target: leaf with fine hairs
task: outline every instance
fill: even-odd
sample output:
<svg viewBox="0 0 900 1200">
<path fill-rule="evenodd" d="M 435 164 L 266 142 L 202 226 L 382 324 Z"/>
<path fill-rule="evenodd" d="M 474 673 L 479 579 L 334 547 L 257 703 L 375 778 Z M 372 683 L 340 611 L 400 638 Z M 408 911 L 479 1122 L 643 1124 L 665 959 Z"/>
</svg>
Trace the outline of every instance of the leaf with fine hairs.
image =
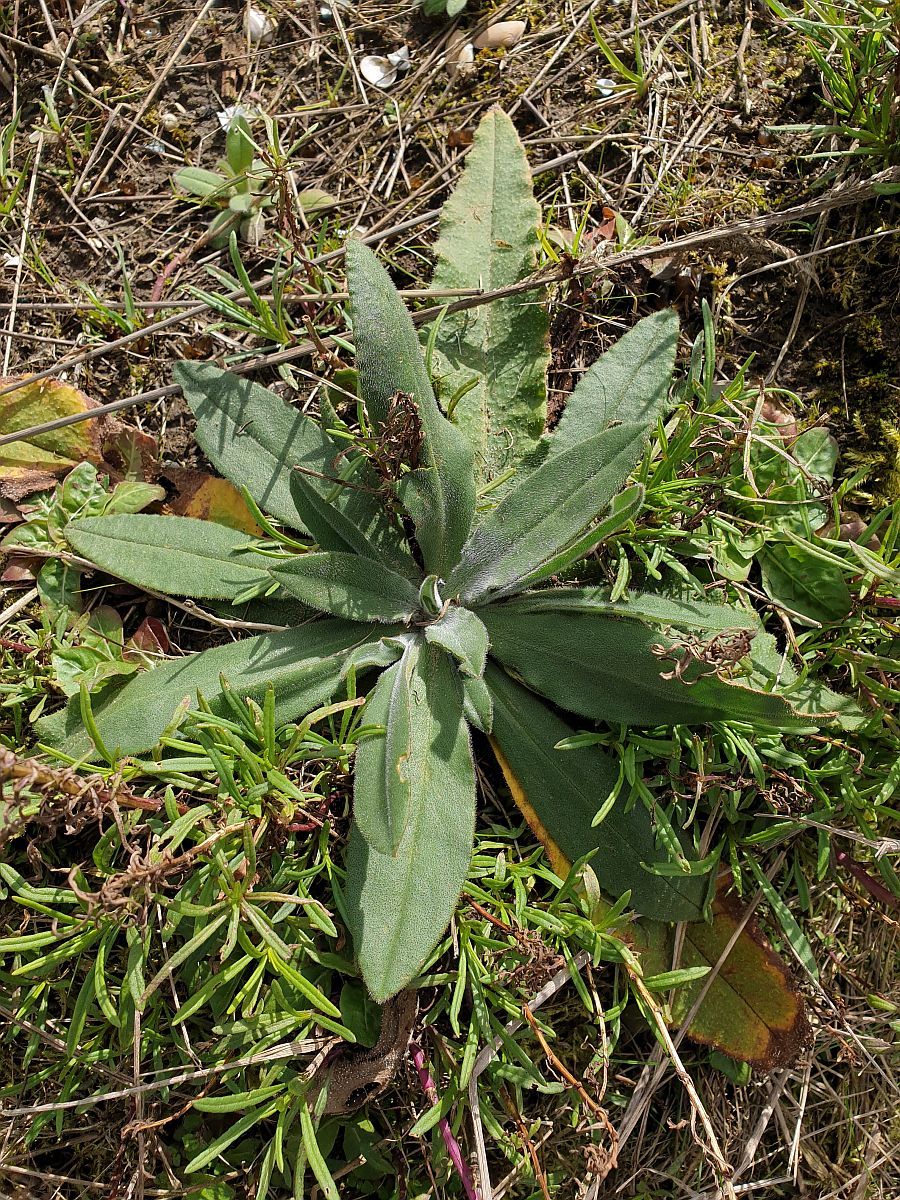
<svg viewBox="0 0 900 1200">
<path fill-rule="evenodd" d="M 536 445 L 545 425 L 549 319 L 543 291 L 536 290 L 447 315 L 439 322 L 431 371 L 439 379 L 442 396 L 449 397 L 473 379 L 478 382 L 459 399 L 452 418 L 473 446 L 479 480 L 486 482 L 517 463 Z M 527 158 L 511 119 L 496 107 L 485 115 L 478 127 L 459 182 L 442 208 L 433 289 L 482 288 L 490 292 L 512 285 L 536 271 L 540 209 L 535 199 Z"/>
<path fill-rule="evenodd" d="M 194 707 L 200 691 L 215 712 L 226 715 L 230 710 L 223 696 L 222 675 L 236 695 L 262 703 L 269 683 L 275 687 L 275 721 L 283 723 L 304 715 L 331 698 L 352 662 L 380 661 L 387 666 L 399 653 L 373 635 L 372 627 L 339 620 L 322 620 L 281 632 L 260 635 L 181 658 L 173 659 L 137 676 L 116 691 L 106 690 L 93 701 L 93 713 L 100 736 L 108 750 L 132 755 L 153 749 L 185 701 Z M 97 752 L 82 722 L 78 696 L 63 711 L 37 721 L 36 728 L 40 741 L 75 758 L 97 758 Z"/>
<path fill-rule="evenodd" d="M 797 712 L 785 697 L 754 689 L 743 679 L 728 684 L 693 661 L 683 673 L 683 679 L 662 677 L 663 672 L 672 671 L 683 652 L 669 631 L 650 628 L 640 621 L 587 612 L 516 612 L 513 606 L 499 605 L 478 610 L 491 638 L 491 654 L 522 678 L 529 686 L 563 708 L 595 720 L 642 725 L 702 723 L 733 719 L 771 728 L 795 729 L 815 723 L 808 717 Z M 659 647 L 663 653 L 654 655 L 652 647 Z"/>
<path fill-rule="evenodd" d="M 209 459 L 223 475 L 237 485 L 245 486 L 261 509 L 289 527 L 302 529 L 303 525 L 292 496 L 290 486 L 291 473 L 296 464 L 303 464 L 321 472 L 324 461 L 330 463 L 338 449 L 311 418 L 295 409 L 261 386 L 208 363 L 180 362 L 175 365 L 174 376 L 197 419 L 196 439 Z"/>
<path fill-rule="evenodd" d="M 395 571 L 411 578 L 417 577 L 420 573 L 399 529 L 392 523 L 385 508 L 371 516 L 363 526 L 357 525 L 343 510 L 351 505 L 337 503 L 339 487 L 335 487 L 330 494 L 323 494 L 310 478 L 299 472 L 295 472 L 291 481 L 292 493 L 305 526 L 323 550 L 344 551 L 381 562 Z"/>
<path fill-rule="evenodd" d="M 426 732 L 430 732 L 430 721 L 424 710 L 424 683 L 416 670 L 421 644 L 418 640 L 408 642 L 400 659 L 381 674 L 366 701 L 361 720 L 364 726 L 382 726 L 381 732 L 370 734 L 359 742 L 354 761 L 354 794 L 353 813 L 356 826 L 368 844 L 379 853 L 392 856 L 396 853 L 409 819 L 415 789 L 413 743 L 419 732 L 417 721 L 421 713 L 427 719 Z"/>
<path fill-rule="evenodd" d="M 630 425 L 614 427 L 548 460 L 520 482 L 474 528 L 447 583 L 447 593 L 460 595 L 463 603 L 472 607 L 516 590 L 552 557 L 571 545 L 607 509 L 642 453 L 639 427 Z"/>
<path fill-rule="evenodd" d="M 354 554 L 331 551 L 299 555 L 271 569 L 271 575 L 290 593 L 312 607 L 350 620 L 392 623 L 410 619 L 420 607 L 418 589 L 405 577 L 397 574 L 379 562 L 366 559 Z"/>
<path fill-rule="evenodd" d="M 596 828 L 591 823 L 618 781 L 618 764 L 594 745 L 561 751 L 554 748 L 559 741 L 572 736 L 575 731 L 533 694 L 522 687 L 496 666 L 489 665 L 485 678 L 492 695 L 494 708 L 492 742 L 515 800 L 553 858 L 557 848 L 570 863 L 593 851 L 590 863 L 604 891 L 614 897 L 631 890 L 631 906 L 640 913 L 665 921 L 696 920 L 701 916 L 707 884 L 705 878 L 686 874 L 654 875 L 642 865 L 670 860 L 656 843 L 650 815 L 640 802 L 626 812 L 623 800 L 617 801 Z M 567 867 L 554 865 L 565 876 Z"/>
<path fill-rule="evenodd" d="M 412 561 L 400 529 L 387 518 L 374 474 L 363 463 L 351 483 L 342 483 L 337 475 L 347 445 L 332 438 L 315 420 L 288 405 L 271 391 L 210 364 L 183 362 L 175 365 L 175 377 L 197 419 L 196 440 L 217 469 L 237 486 L 245 486 L 260 508 L 287 526 L 304 531 L 316 525 L 315 535 L 325 549 L 343 549 L 343 544 L 323 531 L 320 503 L 305 503 L 311 487 L 325 503 L 337 510 L 377 548 L 380 558 L 396 570 L 409 570 Z M 309 488 L 292 488 L 294 477 L 302 475 Z"/>
<path fill-rule="evenodd" d="M 627 599 L 611 601 L 609 588 L 562 586 L 530 592 L 515 597 L 504 603 L 501 611 L 507 614 L 562 613 L 586 613 L 636 619 L 650 625 L 700 630 L 712 633 L 728 631 L 755 631 L 760 628 L 758 618 L 752 610 L 687 597 L 681 598 L 652 593 L 631 593 Z"/>
<path fill-rule="evenodd" d="M 485 627 L 476 614 L 467 609 L 453 605 L 447 611 L 442 618 L 425 627 L 426 640 L 441 647 L 459 662 L 462 674 L 473 677 L 482 677 L 488 650 L 488 636 Z"/>
<path fill-rule="evenodd" d="M 424 965 L 447 928 L 462 889 L 471 858 L 475 810 L 475 775 L 459 677 L 445 653 L 430 645 L 421 650 L 418 670 L 425 688 L 409 770 L 417 786 L 406 828 L 394 856 L 381 854 L 370 846 L 357 828 L 352 828 L 347 861 L 347 893 L 348 919 L 363 977 L 373 998 L 380 1004 L 405 987 Z"/>
<path fill-rule="evenodd" d="M 472 450 L 461 433 L 445 418 L 437 405 L 411 318 L 388 275 L 371 251 L 359 241 L 352 239 L 345 244 L 347 280 L 351 298 L 360 392 L 377 437 L 397 436 L 390 424 L 393 419 L 391 405 L 398 392 L 413 398 L 422 436 L 419 463 L 409 463 L 410 470 L 395 483 L 398 497 L 415 524 L 417 537 L 427 571 L 445 577 L 455 562 L 471 526 L 475 505 Z"/>
<path fill-rule="evenodd" d="M 561 453 L 609 428 L 613 423 L 639 426 L 646 438 L 666 409 L 679 332 L 679 320 L 674 310 L 666 309 L 643 319 L 613 345 L 584 375 L 568 399 L 562 416 L 555 430 L 543 438 L 533 457 L 534 464 Z"/>
<path fill-rule="evenodd" d="M 211 599 L 232 599 L 256 586 L 264 589 L 273 559 L 247 548 L 251 540 L 248 534 L 217 523 L 188 517 L 141 514 L 118 515 L 82 518 L 66 525 L 65 535 L 75 551 L 108 573 L 135 585 L 173 595 Z"/>
</svg>

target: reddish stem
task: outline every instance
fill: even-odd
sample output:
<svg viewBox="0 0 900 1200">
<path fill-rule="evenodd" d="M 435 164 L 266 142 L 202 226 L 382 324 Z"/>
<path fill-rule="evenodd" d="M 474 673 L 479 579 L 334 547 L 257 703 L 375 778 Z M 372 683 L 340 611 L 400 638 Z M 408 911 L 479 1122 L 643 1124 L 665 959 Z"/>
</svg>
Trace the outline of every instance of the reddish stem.
<svg viewBox="0 0 900 1200">
<path fill-rule="evenodd" d="M 449 1157 L 461 1180 L 468 1200 L 479 1200 L 479 1195 L 474 1185 L 468 1165 L 465 1160 L 458 1142 L 453 1134 L 447 1119 L 442 1117 L 438 1123 Z M 426 1065 L 424 1052 L 416 1043 L 410 1042 L 410 1051 L 424 1092 L 432 1105 L 438 1103 L 439 1098 L 436 1086 Z"/>
</svg>

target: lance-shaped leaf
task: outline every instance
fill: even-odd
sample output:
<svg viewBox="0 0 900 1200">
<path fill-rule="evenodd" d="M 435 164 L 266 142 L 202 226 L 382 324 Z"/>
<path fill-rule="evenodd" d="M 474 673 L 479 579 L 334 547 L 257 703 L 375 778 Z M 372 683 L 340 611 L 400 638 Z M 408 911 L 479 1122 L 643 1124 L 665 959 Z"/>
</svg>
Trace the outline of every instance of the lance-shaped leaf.
<svg viewBox="0 0 900 1200">
<path fill-rule="evenodd" d="M 613 498 L 604 516 L 568 546 L 552 555 L 529 575 L 516 581 L 515 591 L 528 588 L 561 572 L 578 561 L 608 538 L 621 529 L 638 514 L 644 503 L 645 489 L 640 485 L 634 485 L 619 493 Z"/>
<path fill-rule="evenodd" d="M 225 477 L 246 487 L 260 508 L 288 526 L 302 528 L 302 522 L 291 494 L 291 471 L 299 462 L 319 471 L 337 452 L 321 429 L 311 418 L 286 404 L 277 396 L 256 384 L 208 363 L 180 362 L 175 365 L 174 376 L 197 419 L 196 439 L 210 460 Z"/>
<path fill-rule="evenodd" d="M 663 921 L 696 920 L 701 914 L 707 883 L 703 877 L 688 875 L 653 875 L 643 865 L 670 860 L 657 846 L 649 813 L 640 803 L 627 812 L 622 801 L 616 802 L 596 828 L 591 823 L 617 782 L 619 769 L 611 758 L 593 745 L 560 752 L 553 747 L 575 732 L 538 698 L 490 664 L 485 677 L 493 699 L 493 743 L 516 802 L 522 809 L 551 853 L 556 845 L 570 862 L 592 852 L 591 865 L 605 891 L 615 897 L 630 889 L 633 909 Z"/>
<path fill-rule="evenodd" d="M 420 574 L 418 567 L 404 542 L 402 532 L 392 523 L 385 508 L 367 520 L 364 528 L 356 524 L 343 509 L 355 507 L 351 504 L 342 506 L 338 503 L 341 487 L 337 484 L 329 494 L 322 494 L 309 477 L 300 472 L 294 472 L 291 482 L 292 493 L 305 525 L 322 549 L 348 552 L 381 562 L 398 572 L 413 578 Z"/>
<path fill-rule="evenodd" d="M 685 652 L 678 647 L 678 638 L 633 620 L 581 612 L 520 613 L 498 604 L 478 611 L 490 635 L 492 654 L 524 679 L 528 685 L 562 707 L 593 719 L 642 725 L 701 723 L 720 720 L 738 720 L 768 727 L 791 729 L 810 724 L 809 718 L 798 714 L 784 698 L 747 687 L 743 681 L 728 684 L 693 659 L 683 671 L 683 679 L 662 677 L 662 672 L 673 672 Z"/>
<path fill-rule="evenodd" d="M 390 623 L 410 619 L 419 607 L 419 590 L 408 580 L 380 563 L 352 554 L 334 551 L 299 555 L 287 562 L 271 569 L 271 574 L 286 590 L 314 608 L 352 620 Z"/>
<path fill-rule="evenodd" d="M 200 691 L 215 711 L 226 714 L 229 710 L 223 696 L 222 675 L 237 695 L 263 701 L 268 684 L 275 686 L 275 720 L 285 722 L 305 714 L 332 697 L 350 663 L 391 662 L 399 651 L 373 637 L 371 627 L 338 620 L 323 620 L 282 632 L 261 635 L 168 662 L 139 675 L 115 692 L 104 691 L 93 703 L 93 715 L 102 741 L 109 752 L 139 753 L 153 748 L 185 703 L 194 705 Z M 64 711 L 36 722 L 40 740 L 74 757 L 97 758 L 96 750 L 82 722 L 79 701 L 76 697 Z"/>
<path fill-rule="evenodd" d="M 381 727 L 381 732 L 371 734 L 359 742 L 354 761 L 354 798 L 353 813 L 357 828 L 369 845 L 381 854 L 394 855 L 405 831 L 413 805 L 423 802 L 413 772 L 417 757 L 413 746 L 423 733 L 430 736 L 430 715 L 425 712 L 424 682 L 416 669 L 420 651 L 420 641 L 410 641 L 398 662 L 381 674 L 366 702 L 362 717 L 363 724 Z"/>
<path fill-rule="evenodd" d="M 377 548 L 381 559 L 402 572 L 412 563 L 401 532 L 387 517 L 381 497 L 377 493 L 377 480 L 364 464 L 354 477 L 353 486 L 336 481 L 346 445 L 330 437 L 315 420 L 288 405 L 270 391 L 211 364 L 183 362 L 175 365 L 175 377 L 197 419 L 196 439 L 217 469 L 236 484 L 245 486 L 261 509 L 286 525 L 303 530 L 316 526 L 314 535 L 326 549 L 344 549 L 343 543 L 325 533 L 321 519 L 321 504 L 306 504 L 307 489 L 291 487 L 294 476 L 300 474 L 327 504 L 339 510 Z"/>
<path fill-rule="evenodd" d="M 383 266 L 360 241 L 349 240 L 345 248 L 348 287 L 351 295 L 360 392 L 377 435 L 397 435 L 397 430 L 387 428 L 392 400 L 398 392 L 412 396 L 421 426 L 422 439 L 419 464 L 409 463 L 413 469 L 397 482 L 397 495 L 416 525 L 417 537 L 427 570 L 445 577 L 455 562 L 471 526 L 475 504 L 472 450 L 461 433 L 444 417 L 437 405 L 411 318 Z"/>
<path fill-rule="evenodd" d="M 726 631 L 756 631 L 760 628 L 758 619 L 752 610 L 694 599 L 670 597 L 652 593 L 631 593 L 627 599 L 614 601 L 610 600 L 610 589 L 597 587 L 555 587 L 520 595 L 506 602 L 501 611 L 508 614 L 561 613 L 585 613 L 632 618 L 651 625 L 718 633 Z"/>
<path fill-rule="evenodd" d="M 534 455 L 535 463 L 564 452 L 601 432 L 614 423 L 638 425 L 645 437 L 666 410 L 680 323 L 674 310 L 666 309 L 643 319 L 608 350 L 585 374 L 568 399 L 561 419 L 555 431 L 543 438 Z"/>
<path fill-rule="evenodd" d="M 351 831 L 347 862 L 348 919 L 363 977 L 374 999 L 381 1003 L 406 986 L 424 964 L 448 926 L 462 888 L 471 857 L 475 808 L 475 776 L 468 731 L 463 715 L 460 682 L 456 671 L 441 650 L 429 646 L 422 650 L 418 669 L 425 684 L 420 727 L 410 763 L 410 777 L 416 780 L 416 799 L 395 856 L 381 854 L 370 846 L 356 828 Z"/>
<path fill-rule="evenodd" d="M 255 588 L 262 591 L 271 580 L 269 572 L 273 559 L 247 548 L 251 538 L 247 534 L 216 523 L 188 517 L 128 514 L 85 518 L 69 523 L 65 529 L 66 537 L 76 552 L 110 574 L 138 586 L 174 595 L 215 599 L 232 599 Z"/>
<path fill-rule="evenodd" d="M 533 449 L 545 426 L 549 315 L 541 291 L 532 291 L 445 316 L 436 333 L 432 371 L 439 380 L 441 395 L 448 398 L 472 380 L 477 382 L 457 402 L 452 418 L 473 446 L 478 474 L 483 482 L 493 478 Z M 511 119 L 497 107 L 481 119 L 459 183 L 443 207 L 432 286 L 437 289 L 480 288 L 495 292 L 531 275 L 536 268 L 540 209 L 534 198 L 528 161 Z"/>
<path fill-rule="evenodd" d="M 426 626 L 425 633 L 426 640 L 441 647 L 459 662 L 461 671 L 467 676 L 481 677 L 484 671 L 488 649 L 488 635 L 483 623 L 477 615 L 469 610 L 458 606 L 451 606 L 440 620 Z"/>
<path fill-rule="evenodd" d="M 459 564 L 448 579 L 447 592 L 461 595 L 463 602 L 472 605 L 512 590 L 580 536 L 607 508 L 642 453 L 639 427 L 629 425 L 612 428 L 551 458 L 522 480 L 477 524 L 461 553 Z"/>
<path fill-rule="evenodd" d="M 692 1038 L 770 1073 L 789 1066 L 811 1037 L 803 997 L 784 962 L 771 948 L 753 917 L 739 935 L 721 969 L 712 982 L 688 1030 Z M 687 925 L 679 955 L 679 967 L 716 967 L 743 919 L 742 905 L 734 895 L 721 890 L 714 903 L 712 922 Z M 670 970 L 673 959 L 673 931 L 653 921 L 641 922 L 632 931 L 644 973 L 648 976 Z M 708 980 L 700 978 L 676 988 L 671 1005 L 672 1024 L 677 1026 L 685 1019 Z"/>
</svg>

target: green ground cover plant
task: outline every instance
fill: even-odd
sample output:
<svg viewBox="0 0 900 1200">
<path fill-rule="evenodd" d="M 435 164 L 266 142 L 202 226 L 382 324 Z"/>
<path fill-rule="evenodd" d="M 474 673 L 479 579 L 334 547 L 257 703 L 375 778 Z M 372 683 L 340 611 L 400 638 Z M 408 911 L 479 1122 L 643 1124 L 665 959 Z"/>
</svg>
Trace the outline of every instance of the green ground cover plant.
<svg viewBox="0 0 900 1200">
<path fill-rule="evenodd" d="M 74 552 L 119 578 L 175 595 L 240 604 L 265 596 L 277 615 L 279 597 L 291 598 L 281 623 L 288 625 L 294 600 L 324 617 L 167 663 L 119 687 L 82 688 L 65 713 L 40 720 L 39 737 L 74 760 L 99 757 L 112 766 L 123 756 L 150 751 L 196 695 L 222 716 L 227 710 L 226 690 L 258 703 L 273 684 L 275 720 L 291 721 L 332 700 L 352 671 L 370 691 L 361 717 L 369 732 L 355 751 L 353 823 L 347 858 L 346 914 L 363 977 L 373 997 L 382 1003 L 406 986 L 424 966 L 450 922 L 471 860 L 476 794 L 470 728 L 492 736 L 512 774 L 524 782 L 538 817 L 565 854 L 590 843 L 592 867 L 612 899 L 628 893 L 632 908 L 659 921 L 701 918 L 711 863 L 690 863 L 673 831 L 660 826 L 651 808 L 614 803 L 618 764 L 593 745 L 555 751 L 566 731 L 538 697 L 591 720 L 644 725 L 735 720 L 765 728 L 799 728 L 837 717 L 838 699 L 800 686 L 774 691 L 775 672 L 748 654 L 759 625 L 751 610 L 648 592 L 614 600 L 608 588 L 538 586 L 572 567 L 641 511 L 643 485 L 624 487 L 668 401 L 679 321 L 669 310 L 643 320 L 591 369 L 573 393 L 557 428 L 514 457 L 501 494 L 483 430 L 488 422 L 527 435 L 536 425 L 493 410 L 494 375 L 508 394 L 510 376 L 531 391 L 541 391 L 544 332 L 539 319 L 513 342 L 526 370 L 502 356 L 503 316 L 440 328 L 445 362 L 456 344 L 462 361 L 474 343 L 491 369 L 480 378 L 479 431 L 453 424 L 438 407 L 414 327 L 386 272 L 361 243 L 349 241 L 345 253 L 354 324 L 362 438 L 343 445 L 326 427 L 285 407 L 275 395 L 210 365 L 180 364 L 176 375 L 197 418 L 199 442 L 221 471 L 251 496 L 270 538 L 254 543 L 246 534 L 189 518 L 136 514 L 78 517 L 64 527 Z M 484 132 L 492 163 L 521 174 L 521 151 L 497 114 Z M 506 201 L 502 168 L 488 191 L 496 210 L 495 241 Z M 484 154 L 471 165 L 458 204 L 480 185 Z M 684 664 L 676 649 L 689 633 L 702 647 Z M 452 259 L 453 205 L 442 245 Z M 487 487 L 476 495 L 475 448 Z M 716 661 L 712 646 L 738 649 Z M 666 658 L 679 659 L 677 671 L 660 669 Z M 280 534 L 268 517 L 294 531 Z M 366 673 L 382 670 L 373 687 Z"/>
<path fill-rule="evenodd" d="M 336 1118 L 295 1059 L 316 1052 L 323 1031 L 366 1047 L 376 1041 L 380 999 L 413 978 L 435 1000 L 425 1019 L 446 1089 L 403 1114 L 403 1174 L 416 1195 L 439 1183 L 462 1192 L 438 1128 L 444 1118 L 461 1137 L 478 1049 L 500 1037 L 501 1051 L 482 1076 L 481 1118 L 499 1163 L 520 1167 L 524 1144 L 504 1126 L 512 1110 L 557 1118 L 563 1089 L 536 1049 L 504 1034 L 503 1025 L 558 964 L 570 969 L 573 1001 L 551 1035 L 597 1045 L 599 1027 L 611 1041 L 588 1067 L 640 1066 L 648 1044 L 632 1049 L 631 998 L 661 1040 L 663 1016 L 682 1021 L 719 956 L 728 911 L 706 922 L 717 864 L 727 865 L 739 895 L 763 891 L 770 934 L 817 998 L 832 947 L 820 913 L 842 870 L 869 897 L 899 890 L 878 833 L 894 819 L 898 735 L 890 714 L 898 658 L 889 592 L 898 582 L 896 505 L 840 538 L 858 479 L 834 480 L 834 444 L 816 428 L 794 438 L 760 415 L 765 397 L 746 377 L 717 382 L 709 317 L 674 392 L 670 387 L 679 323 L 667 310 L 643 320 L 584 375 L 555 431 L 544 436 L 546 347 L 543 302 L 449 312 L 418 339 L 384 271 L 361 246 L 347 245 L 358 375 L 340 377 L 353 402 L 316 420 L 217 368 L 187 364 L 179 370 L 207 457 L 245 489 L 266 535 L 260 539 L 186 518 L 113 512 L 92 483 L 92 516 L 52 499 L 53 550 L 64 536 L 82 581 L 89 562 L 117 577 L 263 624 L 288 625 L 159 665 L 120 688 L 114 673 L 76 679 L 67 711 L 39 720 L 38 735 L 73 772 L 20 774 L 3 833 L 16 852 L 0 869 L 7 903 L 24 921 L 0 941 L 0 969 L 28 1073 L 3 1089 L 28 1114 L 27 1145 L 45 1155 L 97 1109 L 84 1098 L 128 1092 L 140 1071 L 171 1120 L 161 1136 L 166 1165 L 156 1183 L 222 1197 L 322 1190 L 389 1195 L 399 1168 L 396 1127 L 372 1106 L 364 1117 Z M 537 213 L 507 126 L 495 115 L 485 123 L 465 178 L 444 215 L 435 279 L 447 286 L 513 282 L 538 267 Z M 55 650 L 81 635 L 60 610 L 48 626 L 6 630 L 34 650 L 2 684 L 16 747 L 34 735 L 28 719 L 51 683 Z M 514 795 L 545 842 L 551 862 L 488 792 L 478 824 L 468 724 L 484 764 L 489 730 Z M 731 1052 L 716 1063 L 744 1083 L 737 1057 L 771 1068 L 743 1012 L 736 1039 L 723 1039 L 721 997 L 694 1034 Z M 454 251 L 454 231 L 502 191 L 520 206 L 515 221 L 498 205 L 493 229 L 467 261 Z M 606 1136 L 574 1090 L 566 1115 L 598 1151 Z M 47 832 L 45 880 L 35 884 L 24 838 Z M 603 1102 L 621 1116 L 628 1090 L 613 1079 Z M 355 791 L 349 852 L 334 838 Z M 549 1164 L 547 1187 L 567 1187 L 571 1163 Z M 690 920 L 676 959 L 668 921 Z M 408 936 L 400 950 L 384 935 L 385 915 Z M 832 830 L 863 839 L 837 858 Z M 780 647 L 749 603 L 775 614 Z M 495 369 L 502 347 L 517 351 L 514 370 Z M 741 943 L 750 971 L 772 966 Z M 132 1127 L 149 1114 L 138 1099 Z"/>
</svg>

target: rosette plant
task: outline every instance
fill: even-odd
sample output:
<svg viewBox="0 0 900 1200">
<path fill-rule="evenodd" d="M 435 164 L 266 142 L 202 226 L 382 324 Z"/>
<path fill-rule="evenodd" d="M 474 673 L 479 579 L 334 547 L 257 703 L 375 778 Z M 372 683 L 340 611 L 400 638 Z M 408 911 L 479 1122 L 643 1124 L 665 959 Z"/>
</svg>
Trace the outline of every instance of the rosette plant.
<svg viewBox="0 0 900 1200">
<path fill-rule="evenodd" d="M 554 432 L 542 436 L 505 484 L 477 492 L 472 444 L 439 407 L 412 320 L 385 270 L 361 242 L 345 247 L 364 434 L 348 441 L 267 391 L 209 364 L 180 363 L 176 376 L 197 419 L 197 440 L 212 462 L 268 515 L 264 540 L 189 517 L 119 514 L 76 520 L 66 530 L 74 551 L 114 576 L 167 594 L 237 603 L 265 596 L 268 614 L 280 603 L 287 627 L 168 661 L 117 689 L 74 698 L 66 710 L 39 723 L 42 741 L 77 759 L 148 752 L 201 692 L 213 711 L 227 712 L 224 689 L 261 702 L 270 683 L 274 688 L 276 721 L 294 721 L 337 696 L 351 669 L 368 693 L 362 720 L 369 731 L 356 749 L 353 809 L 341 902 L 364 979 L 379 1002 L 406 986 L 429 961 L 449 924 L 469 867 L 477 806 L 472 730 L 487 736 L 530 812 L 571 862 L 588 855 L 602 887 L 613 897 L 629 891 L 632 908 L 657 920 L 699 919 L 709 888 L 709 877 L 689 863 L 670 826 L 644 807 L 613 803 L 597 826 L 593 818 L 615 790 L 619 765 L 593 744 L 561 752 L 554 747 L 573 732 L 559 710 L 593 721 L 649 725 L 730 720 L 786 729 L 814 723 L 745 659 L 717 671 L 699 656 L 672 669 L 679 639 L 740 633 L 746 646 L 758 627 L 750 610 L 648 593 L 614 601 L 604 589 L 551 583 L 638 513 L 644 495 L 639 483 L 626 486 L 666 405 L 678 333 L 677 316 L 668 310 L 644 319 L 593 366 L 575 389 Z"/>
</svg>

